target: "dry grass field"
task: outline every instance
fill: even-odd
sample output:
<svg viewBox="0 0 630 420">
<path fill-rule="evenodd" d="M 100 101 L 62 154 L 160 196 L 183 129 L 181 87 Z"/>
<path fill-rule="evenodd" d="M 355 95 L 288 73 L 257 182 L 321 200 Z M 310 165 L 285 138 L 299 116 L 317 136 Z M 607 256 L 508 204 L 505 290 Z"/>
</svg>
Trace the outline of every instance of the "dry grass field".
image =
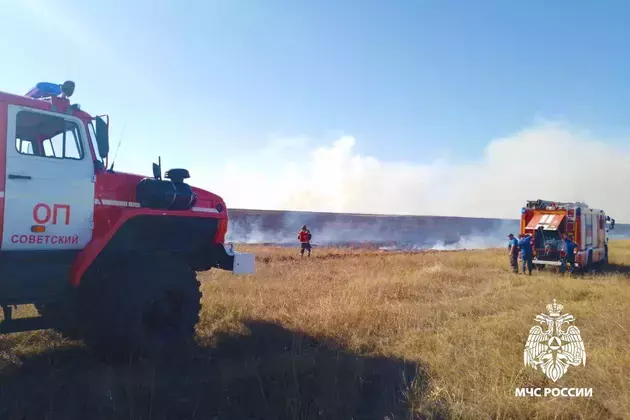
<svg viewBox="0 0 630 420">
<path fill-rule="evenodd" d="M 311 259 L 300 259 L 296 249 L 261 247 L 240 247 L 257 253 L 257 274 L 238 278 L 218 271 L 201 274 L 204 297 L 197 347 L 179 357 L 156 364 L 137 360 L 111 360 L 51 330 L 0 336 L 0 419 L 391 419 L 414 418 L 509 419 L 595 419 L 630 418 L 630 242 L 611 242 L 611 265 L 603 271 L 574 277 L 549 271 L 534 272 L 531 277 L 511 274 L 505 250 L 409 253 L 329 249 L 314 249 Z M 555 384 L 523 363 L 523 346 L 535 318 L 554 298 L 575 316 L 587 353 L 586 366 L 573 367 Z M 516 387 L 573 387 L 594 389 L 592 398 L 514 397 Z"/>
</svg>

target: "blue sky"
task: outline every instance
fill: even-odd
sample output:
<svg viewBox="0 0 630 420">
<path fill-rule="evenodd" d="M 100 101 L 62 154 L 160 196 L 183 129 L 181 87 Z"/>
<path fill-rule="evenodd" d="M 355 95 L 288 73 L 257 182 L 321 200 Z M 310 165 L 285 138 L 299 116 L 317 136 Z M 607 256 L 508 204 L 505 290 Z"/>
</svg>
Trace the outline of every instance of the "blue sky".
<svg viewBox="0 0 630 420">
<path fill-rule="evenodd" d="M 307 139 L 310 149 L 328 144 L 343 135 L 355 137 L 354 153 L 384 161 L 404 161 L 414 164 L 429 164 L 442 157 L 463 164 L 482 158 L 487 143 L 522 130 L 540 120 L 559 120 L 596 132 L 618 147 L 627 143 L 630 124 L 630 25 L 630 3 L 623 1 L 421 1 L 324 0 L 312 1 L 127 1 L 111 0 L 106 3 L 63 0 L 0 0 L 2 23 L 0 27 L 1 90 L 24 93 L 38 81 L 76 81 L 75 100 L 91 113 L 108 113 L 112 119 L 113 152 L 124 126 L 125 132 L 116 167 L 150 174 L 150 163 L 160 154 L 166 166 L 218 168 L 226 162 L 257 162 L 258 152 L 277 139 Z M 286 159 L 296 161 L 305 158 L 299 154 Z"/>
</svg>

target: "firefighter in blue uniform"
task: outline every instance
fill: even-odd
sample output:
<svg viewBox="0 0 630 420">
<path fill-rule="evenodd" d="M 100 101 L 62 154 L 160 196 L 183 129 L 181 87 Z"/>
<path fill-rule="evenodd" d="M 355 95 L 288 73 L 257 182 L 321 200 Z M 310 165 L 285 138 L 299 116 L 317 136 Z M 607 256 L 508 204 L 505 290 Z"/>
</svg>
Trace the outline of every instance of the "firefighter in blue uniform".
<svg viewBox="0 0 630 420">
<path fill-rule="evenodd" d="M 522 234 L 518 236 L 520 239 L 518 243 L 520 250 L 520 254 L 522 261 L 522 267 L 523 273 L 524 275 L 527 269 L 529 275 L 531 275 L 533 266 L 533 252 L 531 240 L 532 240 L 532 236 L 529 234 Z"/>
<path fill-rule="evenodd" d="M 518 273 L 518 241 L 511 232 L 508 236 L 509 241 L 508 246 L 508 253 L 511 267 L 514 273 Z"/>
<path fill-rule="evenodd" d="M 565 234 L 567 233 L 562 233 L 562 236 L 564 247 L 566 263 L 568 263 L 569 267 L 569 273 L 573 273 L 575 269 L 575 255 L 578 245 Z"/>
</svg>

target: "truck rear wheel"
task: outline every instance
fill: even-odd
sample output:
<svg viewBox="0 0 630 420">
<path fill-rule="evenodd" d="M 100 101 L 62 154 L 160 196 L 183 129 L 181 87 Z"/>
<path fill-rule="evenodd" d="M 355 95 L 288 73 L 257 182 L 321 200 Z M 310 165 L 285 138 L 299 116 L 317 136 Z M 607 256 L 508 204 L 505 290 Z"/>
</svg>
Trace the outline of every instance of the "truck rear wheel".
<svg viewBox="0 0 630 420">
<path fill-rule="evenodd" d="M 131 351 L 149 355 L 155 355 L 174 350 L 192 342 L 199 317 L 201 294 L 196 274 L 186 263 L 168 256 L 154 257 L 135 256 L 126 258 L 122 261 L 113 261 L 112 265 L 93 271 L 86 280 L 85 287 L 79 302 L 81 318 L 86 326 L 84 335 L 87 342 L 115 353 Z"/>
<path fill-rule="evenodd" d="M 75 302 L 70 294 L 68 298 L 46 303 L 34 305 L 40 316 L 53 322 L 54 329 L 68 338 L 73 339 L 78 339 L 82 336 L 79 327 L 79 323 L 77 320 Z"/>
<path fill-rule="evenodd" d="M 587 256 L 587 261 L 584 267 L 583 268 L 583 273 L 589 273 L 593 268 L 593 259 L 592 252 L 593 251 L 589 250 Z"/>
</svg>

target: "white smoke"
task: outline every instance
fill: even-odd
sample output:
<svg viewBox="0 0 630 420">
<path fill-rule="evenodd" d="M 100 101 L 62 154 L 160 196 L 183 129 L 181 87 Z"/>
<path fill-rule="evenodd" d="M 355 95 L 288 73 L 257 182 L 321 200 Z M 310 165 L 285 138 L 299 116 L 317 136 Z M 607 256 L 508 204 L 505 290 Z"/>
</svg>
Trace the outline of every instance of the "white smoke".
<svg viewBox="0 0 630 420">
<path fill-rule="evenodd" d="M 205 187 L 222 195 L 230 208 L 272 209 L 353 213 L 461 216 L 515 219 L 520 216 L 520 209 L 528 199 L 544 199 L 566 201 L 583 201 L 596 208 L 602 208 L 619 222 L 630 221 L 630 196 L 625 185 L 630 176 L 630 149 L 607 144 L 586 134 L 562 125 L 547 123 L 506 137 L 490 141 L 481 160 L 465 164 L 438 161 L 428 164 L 382 161 L 372 156 L 362 156 L 354 152 L 356 140 L 349 136 L 343 136 L 329 146 L 309 149 L 306 140 L 277 142 L 248 156 L 229 162 L 220 173 L 210 174 L 199 167 L 193 174 L 207 174 L 202 179 L 215 181 Z"/>
<path fill-rule="evenodd" d="M 448 244 L 443 241 L 439 241 L 428 248 L 434 250 L 472 250 L 477 249 L 498 248 L 506 245 L 507 240 L 506 237 L 506 230 L 498 231 L 499 230 L 491 232 L 474 234 L 461 237 L 457 242 Z"/>
<path fill-rule="evenodd" d="M 464 249 L 475 249 L 504 246 L 508 232 L 515 232 L 518 228 L 518 220 L 486 220 L 457 218 L 447 219 L 434 217 L 422 218 L 411 217 L 407 218 L 368 216 L 364 217 L 347 215 L 326 215 L 291 212 L 282 212 L 275 214 L 237 215 L 233 211 L 226 239 L 231 242 L 242 243 L 258 243 L 291 246 L 297 245 L 297 230 L 304 222 L 309 226 L 313 235 L 313 246 L 348 246 L 376 248 L 383 250 L 404 250 L 439 249 L 449 250 Z"/>
<path fill-rule="evenodd" d="M 214 179 L 212 185 L 200 185 L 223 196 L 230 208 L 241 208 L 375 214 L 424 215 L 519 219 L 521 208 L 528 199 L 544 199 L 562 201 L 583 201 L 595 208 L 602 208 L 618 222 L 630 221 L 630 196 L 625 185 L 630 176 L 630 147 L 618 147 L 561 124 L 546 123 L 488 143 L 480 160 L 464 164 L 436 161 L 430 164 L 382 161 L 374 157 L 358 155 L 355 151 L 356 140 L 350 136 L 343 136 L 326 147 L 310 147 L 306 138 L 277 141 L 254 153 L 229 162 L 218 175 L 206 173 L 205 179 Z M 513 220 L 474 232 L 442 232 L 442 236 L 420 232 L 402 237 L 389 232 L 388 223 L 375 217 L 371 224 L 360 226 L 339 222 L 314 225 L 314 244 L 327 245 L 347 241 L 384 243 L 393 242 L 381 248 L 404 246 L 408 248 L 469 249 L 504 246 L 506 232 L 515 230 L 519 227 Z M 304 220 L 289 213 L 281 230 L 271 231 L 255 221 L 232 223 L 229 237 L 240 242 L 295 244 L 296 229 Z M 194 174 L 204 174 L 203 170 L 194 169 Z"/>
</svg>

